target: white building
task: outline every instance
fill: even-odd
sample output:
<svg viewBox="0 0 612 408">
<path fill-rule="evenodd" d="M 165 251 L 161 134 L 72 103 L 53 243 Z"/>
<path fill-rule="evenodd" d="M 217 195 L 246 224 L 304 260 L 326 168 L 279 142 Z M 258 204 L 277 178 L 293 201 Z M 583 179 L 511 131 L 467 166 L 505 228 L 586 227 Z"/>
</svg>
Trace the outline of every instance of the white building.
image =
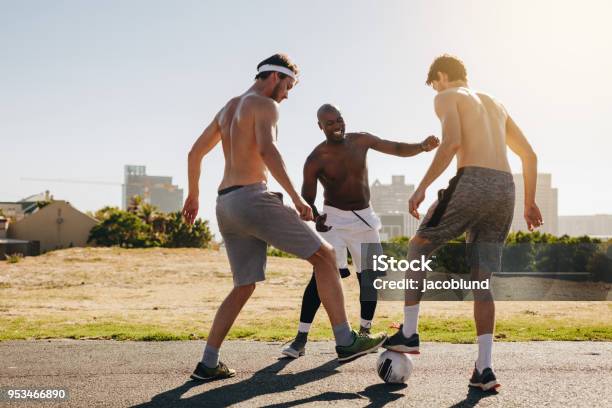
<svg viewBox="0 0 612 408">
<path fill-rule="evenodd" d="M 414 185 L 405 183 L 405 176 L 401 175 L 393 175 L 391 184 L 384 184 L 377 180 L 370 187 L 372 207 L 381 220 L 382 227 L 380 233 L 383 241 L 400 236 L 414 236 L 420 222 L 408 213 L 408 201 L 415 190 Z"/>
<path fill-rule="evenodd" d="M 176 185 L 172 185 L 172 177 L 166 176 L 151 176 L 146 174 L 146 167 L 142 166 L 126 165 L 124 169 L 124 180 L 122 201 L 124 210 L 128 208 L 133 197 L 140 196 L 144 202 L 153 205 L 163 212 L 172 212 L 181 211 L 183 204 L 183 190 Z"/>
<path fill-rule="evenodd" d="M 537 230 L 543 233 L 549 233 L 554 235 L 558 235 L 558 189 L 552 187 L 551 174 L 538 173 L 536 185 L 536 202 L 541 212 L 544 223 L 544 225 Z M 528 232 L 527 226 L 524 217 L 524 187 L 523 174 L 514 174 L 515 191 L 516 193 L 513 224 L 512 222 L 511 231 L 523 231 Z"/>
<path fill-rule="evenodd" d="M 559 216 L 559 224 L 558 229 L 559 235 L 580 236 L 586 235 L 591 237 L 608 238 L 612 237 L 612 215 L 608 214 L 599 214 L 597 215 L 563 216 Z"/>
</svg>

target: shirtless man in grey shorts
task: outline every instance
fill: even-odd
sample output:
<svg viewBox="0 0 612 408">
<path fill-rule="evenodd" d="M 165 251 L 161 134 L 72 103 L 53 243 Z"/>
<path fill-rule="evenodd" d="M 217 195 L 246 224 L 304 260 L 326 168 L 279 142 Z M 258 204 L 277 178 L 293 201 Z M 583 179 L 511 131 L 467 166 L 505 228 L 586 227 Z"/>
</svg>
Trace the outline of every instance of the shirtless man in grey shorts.
<svg viewBox="0 0 612 408">
<path fill-rule="evenodd" d="M 501 252 L 512 221 L 514 202 L 514 184 L 507 156 L 506 145 L 521 158 L 525 182 L 525 219 L 530 231 L 542 225 L 542 218 L 535 201 L 537 158 L 526 138 L 501 103 L 490 95 L 474 91 L 468 87 L 465 67 L 458 58 L 444 54 L 431 65 L 426 83 L 434 88 L 438 93 L 435 99 L 435 111 L 442 124 L 442 141 L 428 170 L 409 202 L 409 212 L 418 219 L 418 208 L 424 199 L 427 188 L 448 166 L 456 154 L 458 174 L 450 180 L 448 188 L 440 191 L 437 202 L 432 205 L 419 227 L 416 236 L 410 241 L 408 259 L 418 259 L 423 255 L 428 256 L 442 244 L 465 233 L 470 246 L 472 279 L 479 280 L 487 279 L 501 267 Z M 492 369 L 492 349 L 495 314 L 493 299 L 489 290 L 474 291 L 474 314 L 478 339 L 478 357 L 469 385 L 487 390 L 500 386 Z M 398 332 L 387 340 L 384 347 L 399 352 L 418 353 L 420 339 L 417 332 L 420 290 L 407 291 L 404 312 L 404 323 Z M 424 271 L 412 276 L 419 281 L 424 278 Z"/>
<path fill-rule="evenodd" d="M 203 157 L 221 141 L 225 160 L 224 177 L 219 187 L 216 210 L 219 228 L 224 240 L 235 286 L 217 310 L 207 341 L 203 356 L 191 377 L 194 381 L 235 376 L 235 372 L 219 360 L 219 349 L 238 314 L 255 289 L 256 282 L 265 280 L 266 251 L 268 244 L 307 260 L 313 265 L 320 298 L 329 316 L 336 341 L 336 350 L 339 361 L 346 362 L 377 349 L 387 337 L 384 333 L 373 335 L 357 335 L 348 325 L 339 273 L 335 264 L 335 255 L 331 246 L 320 238 L 305 222 L 313 219 L 312 209 L 296 191 L 286 172 L 284 163 L 276 145 L 276 126 L 278 119 L 278 104 L 284 100 L 297 81 L 298 68 L 285 54 L 275 54 L 258 64 L 255 82 L 245 93 L 230 100 L 217 114 L 192 147 L 188 157 L 189 193 L 182 213 L 189 223 L 193 223 L 198 212 L 200 167 Z M 295 209 L 283 205 L 281 193 L 271 193 L 266 186 L 268 170 L 292 199 Z"/>
</svg>

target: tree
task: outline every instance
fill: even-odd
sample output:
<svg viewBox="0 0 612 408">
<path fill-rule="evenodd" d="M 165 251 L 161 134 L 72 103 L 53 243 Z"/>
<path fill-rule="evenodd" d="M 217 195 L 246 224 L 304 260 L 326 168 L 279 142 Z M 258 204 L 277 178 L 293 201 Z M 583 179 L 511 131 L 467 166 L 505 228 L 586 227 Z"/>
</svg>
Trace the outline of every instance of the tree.
<svg viewBox="0 0 612 408">
<path fill-rule="evenodd" d="M 110 207 L 106 207 L 103 213 L 103 217 L 102 221 L 91 229 L 88 242 L 92 242 L 102 246 L 109 246 L 118 245 L 122 247 L 130 248 L 159 246 L 160 242 L 152 233 L 152 228 L 135 215 L 131 213 Z"/>
<path fill-rule="evenodd" d="M 192 225 L 186 224 L 180 212 L 167 214 L 160 212 L 152 205 L 142 202 L 139 197 L 134 197 L 127 212 L 114 207 L 105 207 L 95 212 L 94 217 L 101 222 L 90 231 L 89 242 L 104 246 L 110 246 L 117 245 L 128 248 L 137 247 L 153 247 L 157 246 L 170 247 L 207 247 L 212 240 L 212 235 L 207 222 L 199 219 Z"/>
<path fill-rule="evenodd" d="M 184 247 L 189 247 L 202 248 L 207 247 L 212 239 L 212 234 L 208 226 L 208 220 L 197 219 L 192 226 L 185 222 L 181 212 L 169 213 L 166 220 L 165 227 L 165 240 L 162 246 L 171 248 Z"/>
</svg>

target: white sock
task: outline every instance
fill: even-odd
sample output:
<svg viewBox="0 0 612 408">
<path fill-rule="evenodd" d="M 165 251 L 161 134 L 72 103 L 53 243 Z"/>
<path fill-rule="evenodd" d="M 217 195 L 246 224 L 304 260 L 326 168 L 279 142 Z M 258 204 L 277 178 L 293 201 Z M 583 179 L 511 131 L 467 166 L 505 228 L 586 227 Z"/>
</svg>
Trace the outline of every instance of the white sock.
<svg viewBox="0 0 612 408">
<path fill-rule="evenodd" d="M 493 334 L 484 334 L 477 337 L 478 345 L 478 358 L 476 362 L 476 366 L 477 370 L 481 373 L 486 368 L 492 368 L 492 356 L 493 338 Z"/>
<path fill-rule="evenodd" d="M 362 318 L 361 318 L 360 322 L 360 326 L 366 328 L 371 328 L 372 324 L 372 320 L 366 320 Z"/>
<path fill-rule="evenodd" d="M 411 306 L 404 306 L 404 321 L 402 331 L 404 336 L 407 338 L 418 332 L 417 331 L 418 322 L 419 314 L 419 310 L 420 304 L 418 303 Z"/>
<path fill-rule="evenodd" d="M 309 332 L 310 328 L 312 323 L 309 323 L 299 322 L 298 328 L 298 332 L 307 333 Z"/>
</svg>

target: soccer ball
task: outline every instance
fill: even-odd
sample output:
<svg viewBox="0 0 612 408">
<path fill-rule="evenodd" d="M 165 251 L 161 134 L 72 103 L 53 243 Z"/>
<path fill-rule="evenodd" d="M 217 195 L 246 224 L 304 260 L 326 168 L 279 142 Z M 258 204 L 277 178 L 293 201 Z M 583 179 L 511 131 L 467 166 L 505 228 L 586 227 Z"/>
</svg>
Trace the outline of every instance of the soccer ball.
<svg viewBox="0 0 612 408">
<path fill-rule="evenodd" d="M 412 358 L 407 354 L 387 350 L 380 354 L 377 361 L 377 371 L 380 378 L 387 383 L 405 383 L 412 373 L 414 366 Z"/>
</svg>

